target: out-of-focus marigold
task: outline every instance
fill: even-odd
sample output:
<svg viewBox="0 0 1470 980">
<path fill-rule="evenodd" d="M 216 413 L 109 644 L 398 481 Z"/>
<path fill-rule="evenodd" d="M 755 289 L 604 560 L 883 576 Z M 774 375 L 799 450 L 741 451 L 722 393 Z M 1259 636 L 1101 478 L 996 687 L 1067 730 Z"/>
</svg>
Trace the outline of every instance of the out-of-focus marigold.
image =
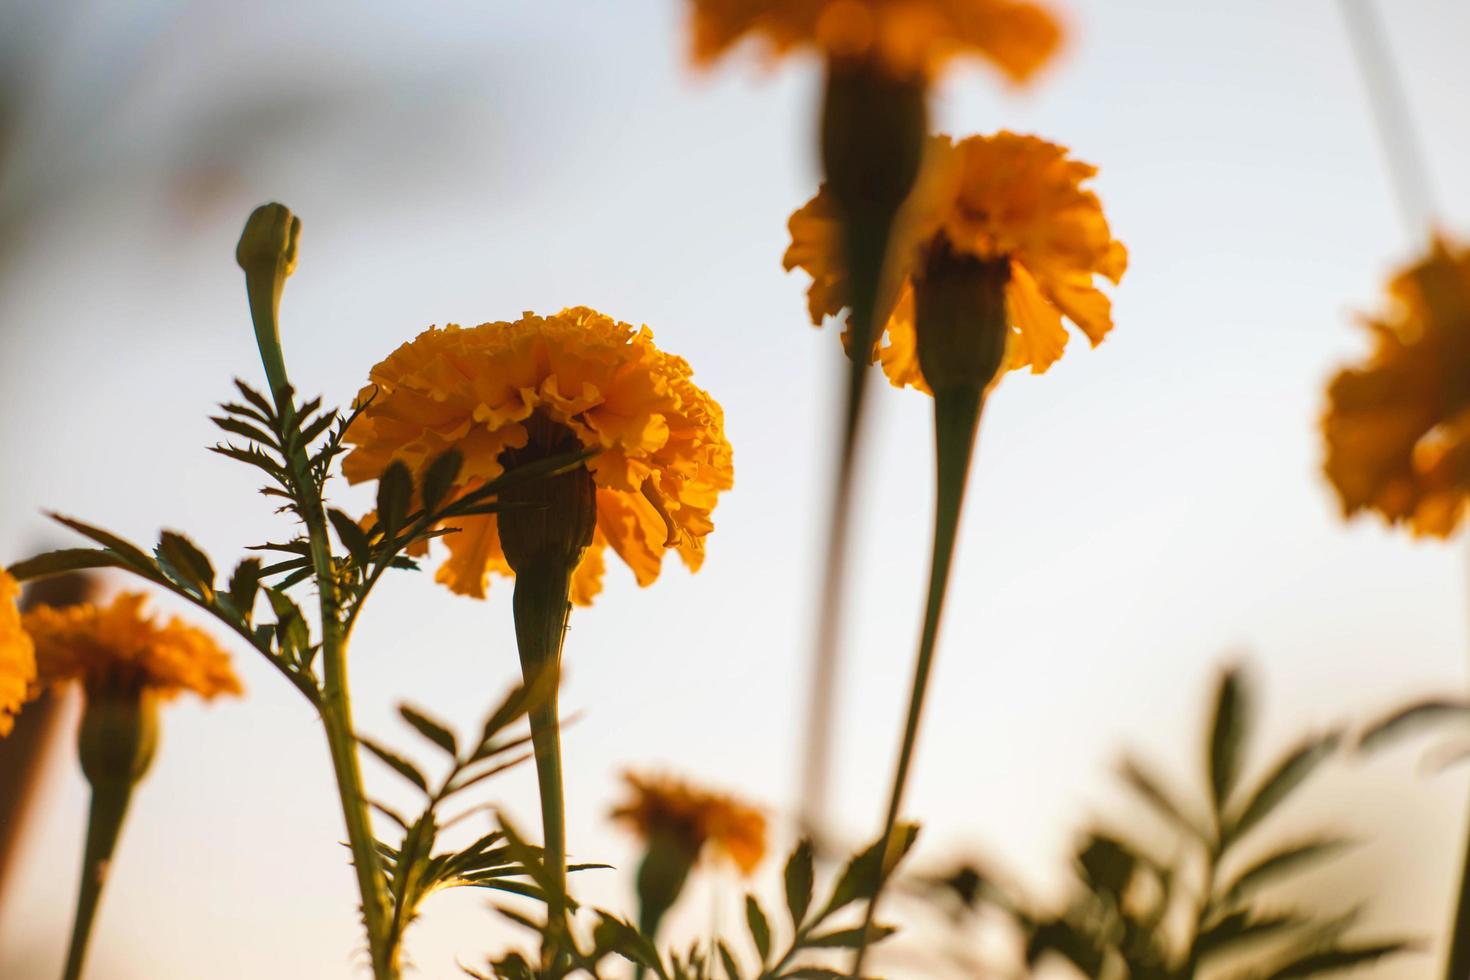
<svg viewBox="0 0 1470 980">
<path fill-rule="evenodd" d="M 144 611 L 146 597 L 138 593 L 121 593 L 106 607 L 84 604 L 57 609 L 42 605 L 24 614 L 24 624 L 35 643 L 37 669 L 36 690 L 77 680 L 90 692 L 145 690 L 166 698 L 188 690 L 207 700 L 222 694 L 240 695 L 243 689 L 231 666 L 229 655 L 206 634 L 174 617 L 162 624 Z"/>
<path fill-rule="evenodd" d="M 957 143 L 947 136 L 930 137 L 916 185 L 903 206 L 891 240 L 889 260 L 879 295 L 879 311 L 887 324 L 873 351 L 892 384 L 928 390 L 915 352 L 914 285 L 930 249 L 943 243 L 954 253 L 1010 265 L 1005 297 L 1010 326 L 1006 367 L 1043 372 L 1062 355 L 1068 339 L 1063 316 L 1081 329 L 1095 347 L 1112 328 L 1111 302 L 1094 282 L 1098 275 L 1118 284 L 1127 267 L 1127 249 L 1113 238 L 1097 195 L 1081 186 L 1098 171 L 1093 166 L 1067 158 L 1067 149 L 1032 136 L 1001 132 L 993 136 L 972 136 Z M 830 196 L 823 190 L 790 218 L 791 243 L 783 260 L 788 270 L 800 267 L 813 276 L 807 299 L 814 324 L 845 309 L 850 284 L 840 251 L 840 229 Z"/>
<path fill-rule="evenodd" d="M 752 873 L 766 854 L 766 819 L 760 810 L 727 796 L 704 791 L 672 777 L 647 777 L 625 772 L 623 779 L 631 791 L 631 798 L 612 811 L 612 817 L 626 825 L 645 840 L 665 835 L 682 843 L 691 855 L 698 855 L 707 843 L 729 859 L 746 875 Z"/>
<path fill-rule="evenodd" d="M 21 617 L 17 605 L 19 587 L 14 578 L 0 567 L 0 735 L 8 734 L 12 730 L 14 716 L 25 702 L 36 673 L 36 665 L 32 640 L 22 627 Z"/>
<path fill-rule="evenodd" d="M 1382 316 L 1364 318 L 1376 344 L 1365 365 L 1344 369 L 1330 382 L 1323 428 L 1327 446 L 1325 470 L 1339 496 L 1346 517 L 1364 509 L 1375 511 L 1391 524 L 1407 523 L 1416 534 L 1447 537 L 1461 521 L 1470 492 L 1470 250 L 1436 239 L 1427 257 L 1395 276 L 1387 287 L 1391 303 Z"/>
<path fill-rule="evenodd" d="M 801 47 L 813 47 L 832 59 L 873 59 L 887 72 L 897 77 L 933 76 L 950 58 L 975 54 L 991 62 L 1015 83 L 1027 81 L 1050 59 L 1062 40 L 1061 26 L 1045 6 L 1024 0 L 692 0 L 694 57 L 698 64 L 709 64 L 749 35 L 761 38 L 776 56 Z"/>
<path fill-rule="evenodd" d="M 344 461 L 343 472 L 352 483 L 375 479 L 396 459 L 419 475 L 443 452 L 456 448 L 465 458 L 454 494 L 466 493 L 504 473 L 503 452 L 527 446 L 526 421 L 537 413 L 570 431 L 582 445 L 598 453 L 586 463 L 596 483 L 596 531 L 572 580 L 572 600 L 585 606 L 601 588 L 605 549 L 610 545 L 645 587 L 657 578 L 665 553 L 675 551 L 692 571 L 700 568 L 718 494 L 733 485 L 732 451 L 724 433 L 722 408 L 693 382 L 689 363 L 656 348 L 651 333 L 579 306 L 545 318 L 528 313 L 517 321 L 427 330 L 374 367 L 359 400 L 371 402 L 349 430 L 346 440 L 356 447 Z M 490 572 L 512 575 L 501 548 L 495 514 L 454 519 L 459 531 L 445 538 L 449 554 L 436 578 L 457 593 L 484 598 Z"/>
</svg>

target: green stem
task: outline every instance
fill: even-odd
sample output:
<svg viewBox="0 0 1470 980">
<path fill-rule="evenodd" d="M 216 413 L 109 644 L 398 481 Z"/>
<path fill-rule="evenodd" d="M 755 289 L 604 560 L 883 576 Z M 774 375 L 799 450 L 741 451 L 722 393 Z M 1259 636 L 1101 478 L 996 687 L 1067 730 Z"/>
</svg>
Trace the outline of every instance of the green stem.
<svg viewBox="0 0 1470 980">
<path fill-rule="evenodd" d="M 1446 976 L 1447 980 L 1467 980 L 1470 976 L 1470 841 L 1466 841 L 1464 863 L 1461 874 L 1455 916 L 1452 929 L 1448 966 Z"/>
<path fill-rule="evenodd" d="M 548 556 L 516 571 L 513 602 L 516 635 L 525 686 L 540 694 L 528 714 L 534 749 L 542 816 L 544 864 L 554 889 L 547 896 L 548 950 L 543 950 L 543 964 L 552 965 L 561 959 L 567 907 L 565 810 L 559 720 L 559 686 L 562 650 L 570 606 L 569 597 L 573 565 Z"/>
<path fill-rule="evenodd" d="M 984 394 L 980 388 L 958 386 L 934 391 L 936 432 L 937 470 L 936 510 L 931 569 L 925 615 L 902 742 L 890 795 L 879 852 L 883 857 L 876 889 L 865 911 L 864 934 L 855 955 L 852 976 L 860 977 L 868 946 L 867 939 L 888 874 L 887 861 L 912 762 L 933 661 L 972 455 Z"/>
<path fill-rule="evenodd" d="M 852 489 L 870 365 L 869 353 L 879 332 L 876 316 L 877 295 L 894 215 L 891 211 L 873 211 L 844 222 L 844 248 L 849 265 L 851 338 L 839 454 L 829 514 L 823 588 L 819 601 L 808 714 L 808 729 L 799 798 L 802 802 L 802 831 L 816 840 L 822 834 L 828 797 L 836 696 L 840 680 L 840 628 L 853 501 Z"/>
<path fill-rule="evenodd" d="M 101 895 L 131 797 L 133 784 L 129 778 L 102 780 L 93 788 L 86 841 L 73 930 L 63 980 L 77 980 L 81 977 L 87 948 Z"/>
<path fill-rule="evenodd" d="M 325 729 L 362 903 L 361 907 L 375 980 L 398 980 L 397 948 L 392 938 L 391 921 L 386 885 L 375 843 L 357 753 L 347 677 L 348 634 L 343 621 L 341 595 L 324 511 L 304 445 L 291 445 L 285 448 L 300 515 L 305 525 L 319 594 L 323 675 L 319 712 Z M 285 279 L 294 260 L 295 236 L 300 224 L 278 205 L 268 205 L 253 214 L 242 239 L 241 264 L 246 274 L 247 295 L 262 363 L 284 432 L 294 430 L 296 409 L 285 366 L 278 325 L 279 305 Z M 290 230 L 289 239 L 273 240 L 267 232 L 273 223 Z"/>
</svg>

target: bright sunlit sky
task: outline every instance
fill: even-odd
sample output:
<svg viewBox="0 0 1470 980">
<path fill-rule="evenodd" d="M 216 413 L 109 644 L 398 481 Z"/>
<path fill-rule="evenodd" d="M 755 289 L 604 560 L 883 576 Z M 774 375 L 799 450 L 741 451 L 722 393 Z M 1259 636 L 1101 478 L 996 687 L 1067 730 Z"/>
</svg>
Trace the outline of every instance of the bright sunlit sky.
<svg viewBox="0 0 1470 980">
<path fill-rule="evenodd" d="M 284 343 L 297 386 L 345 404 L 377 360 L 430 324 L 482 322 L 583 303 L 651 328 L 725 407 L 738 470 L 697 577 L 673 565 L 646 591 L 615 563 L 595 608 L 575 612 L 566 646 L 570 833 L 574 857 L 632 867 L 635 847 L 605 820 L 622 767 L 666 767 L 763 802 L 781 827 L 793 810 L 840 358 L 836 331 L 806 324 L 803 275 L 781 272 L 786 216 L 814 192 L 815 63 L 739 58 L 702 77 L 687 67 L 680 2 L 173 4 L 156 2 L 15 8 L 7 56 L 37 72 L 0 197 L 7 236 L 0 254 L 0 562 L 67 540 L 39 514 L 52 507 L 151 543 L 160 525 L 186 530 L 224 566 L 248 544 L 285 533 L 247 470 L 203 450 L 217 436 L 205 417 L 236 376 L 260 380 L 233 244 L 251 207 L 280 199 L 304 221 L 299 268 L 284 294 Z M 1344 526 L 1322 478 L 1316 420 L 1333 367 L 1366 349 L 1352 313 L 1373 308 L 1386 274 L 1411 254 L 1335 2 L 1059 0 L 1074 28 L 1067 58 L 1031 91 L 1012 93 L 980 67 L 952 73 L 934 100 L 935 125 L 961 135 L 1006 127 L 1054 138 L 1102 169 L 1096 186 L 1133 263 L 1116 295 L 1116 331 L 1094 352 L 1080 338 L 1046 377 L 1009 377 L 987 411 L 908 812 L 926 822 L 919 861 L 977 853 L 1043 895 L 1061 883 L 1070 836 L 1090 815 L 1117 811 L 1111 766 L 1132 745 L 1183 783 L 1194 773 L 1207 687 L 1222 661 L 1245 657 L 1259 668 L 1264 738 L 1277 746 L 1315 725 L 1369 719 L 1409 695 L 1463 686 L 1467 659 L 1466 545 L 1415 542 L 1366 520 Z M 306 704 L 265 664 L 238 650 L 245 701 L 169 708 L 160 755 L 137 797 L 96 932 L 94 980 L 352 977 L 364 961 L 324 740 Z M 917 634 L 932 504 L 929 400 L 882 387 L 866 458 L 836 785 L 836 829 L 853 841 L 877 833 Z M 478 604 L 406 572 L 386 581 L 361 621 L 351 664 L 361 729 L 416 751 L 392 709 L 407 699 L 469 730 L 518 675 L 505 582 Z M 1317 880 L 1324 895 L 1372 897 L 1381 924 L 1423 934 L 1447 921 L 1464 804 L 1463 775 L 1423 773 L 1408 748 L 1372 763 L 1344 765 L 1283 818 L 1282 830 L 1325 820 L 1374 843 Z M 1470 226 L 1470 132 L 1464 121 L 1470 7 L 1455 0 L 1396 0 L 1383 6 L 1448 227 Z M 69 929 L 87 794 L 69 748 L 58 761 L 0 932 L 0 977 L 53 976 Z M 435 898 L 409 937 L 416 977 L 448 978 L 511 938 L 478 894 Z M 535 824 L 534 779 L 528 767 L 497 782 L 493 796 L 527 827 Z M 627 875 L 589 871 L 578 883 L 591 900 L 627 907 Z M 1435 969 L 1423 956 L 1363 976 L 1421 978 Z M 368 778 L 385 798 L 405 799 L 393 776 L 368 761 Z M 336 486 L 344 509 L 365 508 L 371 490 Z"/>
</svg>

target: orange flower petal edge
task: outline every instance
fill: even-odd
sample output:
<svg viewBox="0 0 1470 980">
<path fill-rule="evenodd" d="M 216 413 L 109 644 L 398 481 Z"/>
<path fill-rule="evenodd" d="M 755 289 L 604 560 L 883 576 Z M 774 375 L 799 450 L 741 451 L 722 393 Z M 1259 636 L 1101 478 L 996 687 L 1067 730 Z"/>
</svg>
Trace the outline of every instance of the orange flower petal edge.
<svg viewBox="0 0 1470 980">
<path fill-rule="evenodd" d="M 375 479 L 396 459 L 418 476 L 443 452 L 456 448 L 465 458 L 454 494 L 463 494 L 504 473 L 503 452 L 526 446 L 526 420 L 538 412 L 570 430 L 582 445 L 599 453 L 587 463 L 596 484 L 597 529 L 573 580 L 572 600 L 587 605 L 600 590 L 608 547 L 618 555 L 644 587 L 657 579 L 666 553 L 676 552 L 690 570 L 699 570 L 719 493 L 733 486 L 733 463 L 720 406 L 693 382 L 689 363 L 656 348 L 651 333 L 579 306 L 545 318 L 529 313 L 516 321 L 428 329 L 374 367 L 359 400 L 372 400 L 345 437 L 354 448 L 344 461 L 343 472 L 352 483 Z M 459 531 L 444 538 L 449 552 L 435 579 L 457 593 L 484 599 L 491 574 L 510 576 L 494 514 L 455 521 Z"/>
<path fill-rule="evenodd" d="M 989 62 L 1014 84 L 1029 81 L 1056 53 L 1064 36 L 1059 22 L 1045 5 L 1024 0 L 691 0 L 693 55 L 696 64 L 708 66 L 746 38 L 759 39 L 774 57 L 802 48 L 814 48 L 827 57 L 874 59 L 895 77 L 933 76 L 955 57 L 976 56 Z"/>
<path fill-rule="evenodd" d="M 916 357 L 913 288 L 927 251 L 942 237 L 955 253 L 1011 263 L 1006 298 L 1010 329 L 1006 367 L 1042 373 L 1062 355 L 1068 340 L 1064 319 L 1076 325 L 1096 347 L 1112 328 L 1111 300 L 1096 285 L 1099 276 L 1117 285 L 1127 269 L 1127 249 L 1114 239 L 1096 193 L 1082 186 L 1096 174 L 1095 167 L 1071 159 L 1065 148 L 1035 137 L 1003 132 L 990 136 L 973 136 L 956 142 L 947 136 L 930 137 L 916 184 L 904 205 L 894 232 L 878 305 L 886 314 L 884 333 L 873 353 L 893 385 L 928 390 Z M 812 321 L 817 325 L 846 308 L 849 285 L 840 251 L 836 213 L 824 189 L 789 219 L 791 243 L 782 261 L 787 269 L 803 268 L 813 279 L 807 297 Z"/>
<path fill-rule="evenodd" d="M 767 830 L 765 817 L 760 810 L 728 796 L 696 788 L 685 782 L 669 777 L 648 777 L 626 772 L 623 777 L 632 797 L 612 812 L 612 817 L 646 840 L 656 835 L 672 835 L 683 841 L 691 853 L 698 854 L 707 843 L 730 860 L 747 876 L 754 871 L 766 854 Z"/>
<path fill-rule="evenodd" d="M 27 699 L 36 675 L 36 665 L 33 642 L 22 626 L 22 620 L 17 606 L 20 590 L 17 582 L 4 568 L 0 568 L 0 737 L 12 731 L 15 715 Z"/>
<path fill-rule="evenodd" d="M 1383 314 L 1363 321 L 1373 336 L 1373 349 L 1364 363 L 1343 370 L 1330 382 L 1322 425 L 1327 449 L 1324 469 L 1339 498 L 1345 517 L 1370 510 L 1392 525 L 1406 524 L 1416 535 L 1447 537 L 1460 525 L 1470 494 L 1470 319 L 1470 251 L 1441 239 L 1433 244 L 1428 255 L 1395 276 L 1388 285 L 1389 305 Z"/>
</svg>

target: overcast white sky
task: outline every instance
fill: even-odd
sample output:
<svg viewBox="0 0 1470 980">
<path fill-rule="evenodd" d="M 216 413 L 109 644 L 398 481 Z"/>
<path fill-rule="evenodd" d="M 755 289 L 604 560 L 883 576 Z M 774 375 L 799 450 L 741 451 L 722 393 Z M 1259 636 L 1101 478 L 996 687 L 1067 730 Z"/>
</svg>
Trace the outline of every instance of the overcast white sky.
<svg viewBox="0 0 1470 980">
<path fill-rule="evenodd" d="M 701 78 L 686 68 L 678 2 L 245 4 L 74 4 L 32 26 L 46 69 L 5 199 L 12 210 L 0 275 L 0 561 L 60 539 L 38 514 L 53 507 L 150 541 L 160 523 L 190 531 L 223 565 L 280 527 L 242 469 L 202 450 L 215 436 L 205 416 L 235 376 L 259 377 L 233 243 L 251 206 L 277 198 L 302 215 L 301 264 L 284 297 L 286 351 L 299 387 L 346 403 L 377 359 L 431 323 L 485 321 L 582 303 L 652 328 L 725 406 L 738 470 L 698 577 L 673 567 L 646 592 L 616 566 L 596 607 L 575 614 L 566 650 L 571 842 L 577 857 L 631 866 L 634 848 L 604 821 L 621 766 L 668 766 L 765 802 L 779 821 L 791 812 L 838 362 L 836 333 L 806 326 L 803 276 L 781 273 L 786 216 L 812 193 L 815 65 L 797 60 L 766 71 L 747 58 Z M 1334 2 L 1181 4 L 1167 0 L 1057 0 L 1074 21 L 1069 57 L 1036 88 L 1018 97 L 980 70 L 955 73 L 935 100 L 936 123 L 959 135 L 1005 127 L 1042 134 L 1102 168 L 1096 185 L 1133 264 L 1116 296 L 1116 332 L 1095 352 L 1080 341 L 1046 377 L 1010 377 L 988 410 L 909 811 L 925 821 L 924 860 L 963 850 L 985 854 L 1040 890 L 1057 885 L 1071 832 L 1117 799 L 1108 769 L 1126 743 L 1186 778 L 1193 771 L 1206 687 L 1222 659 L 1244 655 L 1260 667 L 1267 738 L 1278 743 L 1315 724 L 1368 718 L 1406 695 L 1464 684 L 1467 658 L 1465 544 L 1414 543 L 1366 521 L 1345 528 L 1320 477 L 1316 421 L 1326 377 L 1366 346 L 1351 311 L 1372 308 L 1385 275 L 1410 253 Z M 160 758 L 137 799 L 96 935 L 96 980 L 350 976 L 358 944 L 355 902 L 325 750 L 309 711 L 268 666 L 241 655 L 248 701 L 169 710 Z M 917 632 L 931 495 L 928 400 L 885 388 L 874 402 L 838 778 L 840 830 L 857 838 L 877 831 Z M 405 574 L 389 581 L 361 621 L 353 662 L 361 728 L 407 746 L 391 709 L 406 698 L 469 728 L 517 674 L 506 586 L 478 604 Z M 1464 801 L 1463 776 L 1418 774 L 1410 751 L 1333 774 L 1283 825 L 1323 818 L 1375 843 L 1317 884 L 1374 896 L 1383 924 L 1422 932 L 1446 919 Z M 1452 0 L 1383 3 L 1450 228 L 1470 224 L 1470 132 L 1463 123 L 1470 7 Z M 85 787 L 69 758 L 53 784 L 16 905 L 0 914 L 0 975 L 51 976 L 65 942 L 84 817 Z M 419 977 L 441 978 L 505 941 L 480 895 L 436 899 L 409 939 Z M 534 780 L 526 769 L 496 787 L 512 813 L 534 823 Z M 623 903 L 626 877 L 584 877 L 594 901 Z M 1362 975 L 1403 979 L 1433 972 L 1422 959 Z M 393 797 L 392 776 L 372 767 L 368 778 Z"/>
</svg>

